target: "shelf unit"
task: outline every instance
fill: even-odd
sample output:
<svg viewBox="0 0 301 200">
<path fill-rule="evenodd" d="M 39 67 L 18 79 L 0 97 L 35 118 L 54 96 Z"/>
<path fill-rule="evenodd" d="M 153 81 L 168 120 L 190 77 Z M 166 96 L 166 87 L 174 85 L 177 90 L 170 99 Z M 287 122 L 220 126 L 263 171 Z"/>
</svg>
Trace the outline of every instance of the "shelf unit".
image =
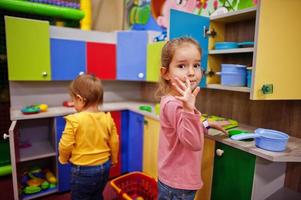
<svg viewBox="0 0 301 200">
<path fill-rule="evenodd" d="M 257 7 L 253 7 L 246 9 L 232 12 L 216 16 L 210 17 L 210 25 L 209 30 L 214 30 L 217 34 L 213 37 L 209 37 L 208 51 L 208 65 L 207 70 L 211 76 L 207 76 L 207 88 L 216 89 L 235 91 L 242 92 L 250 92 L 250 88 L 246 87 L 239 87 L 233 86 L 221 85 L 221 77 L 216 72 L 221 72 L 221 64 L 240 64 L 248 66 L 248 67 L 253 66 L 253 58 L 255 54 L 256 48 L 252 47 L 227 49 L 219 50 L 214 48 L 216 42 L 236 42 L 255 41 L 255 27 Z"/>
<path fill-rule="evenodd" d="M 237 48 L 233 49 L 217 50 L 209 50 L 209 55 L 220 54 L 226 54 L 241 53 L 252 53 L 254 52 L 254 48 L 253 47 L 251 48 Z"/>
<path fill-rule="evenodd" d="M 56 136 L 54 126 L 54 118 L 39 118 L 41 119 L 19 120 L 13 121 L 9 130 L 10 138 L 11 159 L 13 180 L 14 190 L 14 199 L 21 199 L 25 200 L 32 199 L 43 196 L 47 194 L 54 193 L 58 191 L 58 187 L 56 186 L 53 187 L 34 194 L 25 194 L 20 191 L 24 182 L 27 173 L 31 170 L 35 168 L 39 168 L 43 170 L 48 168 L 57 178 L 57 169 L 56 162 L 57 153 L 55 145 Z"/>
<path fill-rule="evenodd" d="M 250 92 L 250 88 L 246 87 L 238 87 L 224 86 L 220 84 L 207 84 L 207 88 L 212 89 L 228 90 L 229 91 L 245 92 L 248 93 Z"/>
<path fill-rule="evenodd" d="M 221 22 L 225 23 L 241 21 L 250 19 L 256 17 L 257 7 L 250 7 L 252 8 L 248 8 L 241 10 L 236 11 L 223 14 L 214 16 L 210 16 L 210 21 L 213 22 Z"/>
<path fill-rule="evenodd" d="M 43 142 L 39 142 L 33 143 L 31 147 L 20 149 L 20 160 L 18 161 L 23 162 L 37 159 L 51 157 L 53 156 L 56 156 L 56 153 L 52 145 L 47 141 L 41 141 Z"/>
</svg>

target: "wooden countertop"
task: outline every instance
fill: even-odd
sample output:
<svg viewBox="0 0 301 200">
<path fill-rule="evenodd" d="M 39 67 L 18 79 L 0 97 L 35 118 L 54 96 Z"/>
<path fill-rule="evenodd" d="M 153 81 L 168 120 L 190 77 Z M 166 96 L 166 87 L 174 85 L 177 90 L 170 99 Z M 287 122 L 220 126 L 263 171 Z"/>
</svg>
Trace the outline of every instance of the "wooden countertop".
<svg viewBox="0 0 301 200">
<path fill-rule="evenodd" d="M 268 160 L 275 162 L 301 162 L 301 139 L 294 137 L 290 137 L 288 143 L 286 151 L 282 152 L 274 152 L 261 149 L 256 147 L 254 141 L 235 141 L 231 139 L 227 136 L 220 132 L 214 129 L 210 129 L 208 134 L 206 137 L 233 147 L 255 155 Z M 154 113 L 154 104 L 149 103 L 145 102 L 118 102 L 106 103 L 106 101 L 100 110 L 107 111 L 111 111 L 130 110 L 143 115 L 151 118 L 155 120 L 159 120 L 159 116 Z M 20 110 L 11 110 L 11 121 L 18 120 L 44 118 L 60 116 L 71 114 L 75 112 L 74 108 L 62 107 L 50 107 L 47 112 L 43 112 L 36 114 L 26 115 L 22 114 Z M 251 132 L 257 128 L 251 127 L 246 125 L 240 124 L 239 129 L 247 130 Z M 142 105 L 148 105 L 152 107 L 152 112 L 143 111 L 138 108 Z"/>
<path fill-rule="evenodd" d="M 301 162 L 301 139 L 294 137 L 290 136 L 288 142 L 286 150 L 283 152 L 274 152 L 262 149 L 255 146 L 255 140 L 251 141 L 235 141 L 230 138 L 219 131 L 214 129 L 210 129 L 209 131 L 209 135 L 207 137 L 214 140 L 228 145 L 233 147 L 244 151 L 255 155 L 268 160 L 275 162 Z M 238 129 L 248 130 L 249 132 L 253 132 L 256 128 L 248 126 L 240 123 Z"/>
</svg>

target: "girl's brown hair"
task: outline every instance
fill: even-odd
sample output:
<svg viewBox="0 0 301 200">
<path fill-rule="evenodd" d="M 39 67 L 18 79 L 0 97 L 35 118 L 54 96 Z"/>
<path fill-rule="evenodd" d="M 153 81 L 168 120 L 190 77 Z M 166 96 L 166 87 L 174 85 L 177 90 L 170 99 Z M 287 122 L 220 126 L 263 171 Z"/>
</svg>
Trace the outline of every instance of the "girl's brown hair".
<svg viewBox="0 0 301 200">
<path fill-rule="evenodd" d="M 79 95 L 84 99 L 85 103 L 85 107 L 89 107 L 88 106 L 97 104 L 98 105 L 103 103 L 103 87 L 100 79 L 94 76 L 86 74 L 81 74 L 83 75 L 79 75 L 76 79 L 72 81 L 69 87 L 69 91 L 71 96 L 76 97 L 74 96 Z"/>
<path fill-rule="evenodd" d="M 175 54 L 177 48 L 181 46 L 188 45 L 193 45 L 199 52 L 201 56 L 202 54 L 202 50 L 198 42 L 194 39 L 190 37 L 179 37 L 181 38 L 176 38 L 167 42 L 163 47 L 161 53 L 161 67 L 166 68 L 168 72 L 169 68 L 169 66 Z M 159 81 L 158 88 L 156 92 L 156 96 L 157 98 L 168 93 L 170 88 L 169 81 L 166 80 L 161 76 Z"/>
</svg>

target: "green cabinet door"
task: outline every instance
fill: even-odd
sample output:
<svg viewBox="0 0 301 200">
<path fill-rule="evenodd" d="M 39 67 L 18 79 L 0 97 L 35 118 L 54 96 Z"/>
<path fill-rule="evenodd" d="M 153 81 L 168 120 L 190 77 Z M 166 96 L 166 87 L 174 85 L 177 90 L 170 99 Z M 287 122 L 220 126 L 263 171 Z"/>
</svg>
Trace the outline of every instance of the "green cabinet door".
<svg viewBox="0 0 301 200">
<path fill-rule="evenodd" d="M 6 36 L 6 41 L 8 61 L 8 68 L 9 80 L 15 81 L 44 80 L 51 80 L 50 54 L 49 23 L 45 21 L 34 20 L 19 18 L 5 16 L 5 20 Z"/>
<path fill-rule="evenodd" d="M 212 188 L 212 193 L 211 200 L 249 200 L 251 199 L 252 191 L 253 179 L 255 166 L 255 162 L 256 156 L 242 151 L 224 144 L 216 142 L 216 153 L 214 161 L 214 168 Z"/>
<path fill-rule="evenodd" d="M 146 80 L 152 82 L 158 82 L 159 80 L 160 75 L 161 59 L 161 51 L 166 42 L 164 41 L 160 42 L 159 42 L 148 44 L 147 49 L 147 63 L 146 76 Z"/>
</svg>

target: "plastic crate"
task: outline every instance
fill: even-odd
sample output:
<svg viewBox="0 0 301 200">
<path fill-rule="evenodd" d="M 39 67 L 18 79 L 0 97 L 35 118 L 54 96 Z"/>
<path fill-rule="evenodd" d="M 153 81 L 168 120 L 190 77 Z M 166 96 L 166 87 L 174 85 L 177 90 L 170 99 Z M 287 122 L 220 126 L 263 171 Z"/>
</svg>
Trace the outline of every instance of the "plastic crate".
<svg viewBox="0 0 301 200">
<path fill-rule="evenodd" d="M 111 185 L 117 193 L 119 199 L 134 200 L 153 200 L 157 199 L 158 192 L 157 191 L 157 182 L 155 179 L 140 172 L 132 172 L 130 173 L 129 173 L 114 179 L 110 182 Z"/>
</svg>

